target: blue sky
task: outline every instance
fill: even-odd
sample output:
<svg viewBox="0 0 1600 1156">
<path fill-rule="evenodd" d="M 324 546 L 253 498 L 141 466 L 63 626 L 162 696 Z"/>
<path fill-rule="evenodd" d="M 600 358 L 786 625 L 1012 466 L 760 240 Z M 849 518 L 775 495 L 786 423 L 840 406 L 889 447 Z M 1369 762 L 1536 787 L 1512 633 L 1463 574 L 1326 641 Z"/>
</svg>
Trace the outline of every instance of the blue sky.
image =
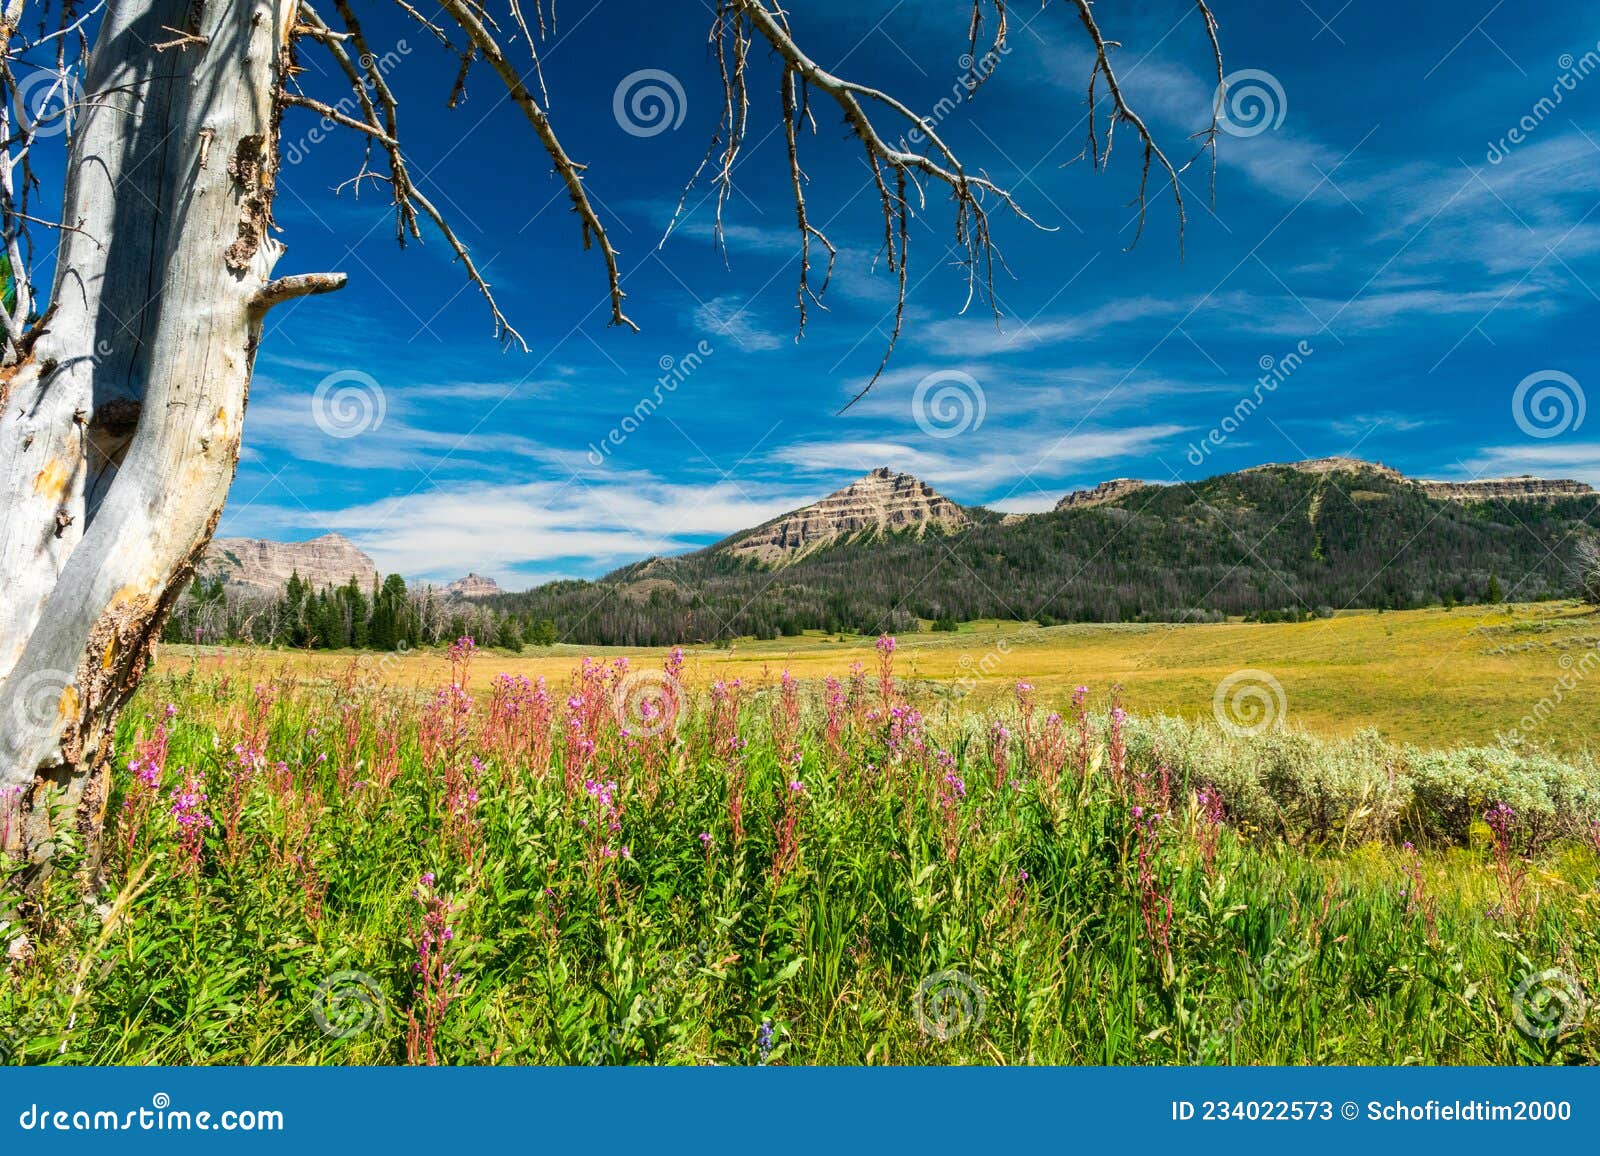
<svg viewBox="0 0 1600 1156">
<path fill-rule="evenodd" d="M 389 51 L 413 173 L 469 245 L 533 352 L 505 352 L 493 341 L 488 312 L 437 235 L 398 252 L 383 197 L 332 192 L 360 163 L 360 143 L 348 133 L 315 142 L 313 114 L 289 110 L 277 215 L 289 250 L 278 271 L 345 270 L 349 288 L 275 311 L 259 356 L 238 478 L 219 533 L 297 539 L 336 529 L 407 577 L 450 579 L 474 568 L 514 588 L 698 546 L 822 495 L 879 464 L 912 471 L 957 501 L 1022 511 L 1048 508 L 1064 491 L 1121 475 L 1166 482 L 1310 456 L 1351 453 L 1424 476 L 1456 479 L 1530 472 L 1600 481 L 1600 417 L 1577 421 L 1583 388 L 1600 381 L 1600 22 L 1577 0 L 1533 5 L 1315 0 L 1214 0 L 1227 67 L 1236 97 L 1258 87 L 1272 104 L 1264 127 L 1245 110 L 1220 145 L 1214 212 L 1203 159 L 1182 176 L 1189 217 L 1182 259 L 1171 199 L 1153 188 L 1144 237 L 1131 252 L 1139 157 L 1124 126 L 1106 172 L 1081 162 L 1089 52 L 1070 5 L 1013 6 L 1010 50 L 977 96 L 941 113 L 938 129 L 967 162 L 1010 189 L 1045 230 L 994 213 L 996 238 L 1011 271 L 998 281 L 999 325 L 951 264 L 951 206 L 936 189 L 913 224 L 907 329 L 879 387 L 843 416 L 836 412 L 876 368 L 892 320 L 894 281 L 876 251 L 883 227 L 859 150 L 820 100 L 817 136 L 801 139 L 809 210 L 841 250 L 833 286 L 795 344 L 797 238 L 774 75 L 763 52 L 753 66 L 749 136 L 728 208 L 729 264 L 712 247 L 710 185 L 697 186 L 673 235 L 662 235 L 721 114 L 721 90 L 705 48 L 709 9 L 618 0 L 561 0 L 557 32 L 541 49 L 553 118 L 618 246 L 636 334 L 608 327 L 603 265 L 589 252 L 533 135 L 486 71 L 475 74 L 461 107 L 445 109 L 454 67 L 423 30 L 376 14 L 367 25 L 376 52 Z M 797 36 L 822 66 L 893 92 L 923 115 L 960 88 L 966 42 L 963 3 L 813 0 L 789 5 Z M 1177 161 L 1189 158 L 1216 86 L 1203 31 L 1188 0 L 1098 6 L 1127 95 Z M 613 115 L 618 83 L 642 69 L 668 72 L 683 92 L 664 131 L 634 136 Z M 606 454 L 593 453 L 673 364 L 704 348 L 699 364 Z M 955 437 L 925 406 L 942 388 L 982 405 Z M 306 90 L 337 100 L 331 67 L 306 45 Z M 1299 349 L 1301 362 L 1263 393 L 1257 379 Z M 1261 405 L 1200 450 L 1245 396 Z M 352 387 L 367 409 L 329 409 L 328 398 Z"/>
</svg>

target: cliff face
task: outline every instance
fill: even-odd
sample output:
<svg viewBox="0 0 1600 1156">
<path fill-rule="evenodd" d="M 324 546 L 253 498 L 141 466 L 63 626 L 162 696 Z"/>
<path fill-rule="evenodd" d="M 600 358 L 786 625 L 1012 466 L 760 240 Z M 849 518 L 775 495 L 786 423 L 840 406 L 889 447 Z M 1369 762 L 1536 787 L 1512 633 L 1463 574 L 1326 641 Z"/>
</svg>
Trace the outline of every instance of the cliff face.
<svg viewBox="0 0 1600 1156">
<path fill-rule="evenodd" d="M 1399 471 L 1381 464 L 1346 456 L 1332 456 L 1287 463 L 1269 463 L 1246 469 L 1244 473 L 1280 469 L 1290 469 L 1309 474 L 1326 474 L 1352 472 L 1369 472 L 1377 474 L 1389 480 L 1399 482 L 1408 480 Z"/>
<path fill-rule="evenodd" d="M 1364 471 L 1374 473 L 1394 482 L 1417 486 L 1427 497 L 1439 500 L 1465 502 L 1508 500 L 1552 501 L 1595 494 L 1594 488 L 1584 483 L 1567 479 L 1548 479 L 1527 475 L 1511 478 L 1487 479 L 1469 482 L 1445 482 L 1409 478 L 1392 468 L 1350 457 L 1329 457 L 1298 462 L 1264 465 L 1246 471 L 1289 469 L 1316 474 Z"/>
<path fill-rule="evenodd" d="M 1103 482 L 1090 489 L 1079 490 L 1067 494 L 1053 507 L 1057 511 L 1097 506 L 1124 496 L 1146 487 L 1147 483 L 1135 479 L 1119 478 Z"/>
<path fill-rule="evenodd" d="M 1442 500 L 1466 502 L 1512 500 L 1552 501 L 1595 494 L 1594 488 L 1584 483 L 1566 479 L 1544 479 L 1531 476 L 1513 478 L 1491 479 L 1463 483 L 1420 481 L 1416 483 L 1429 497 Z"/>
<path fill-rule="evenodd" d="M 488 597 L 502 592 L 494 580 L 475 573 L 471 573 L 450 583 L 443 588 L 446 596 L 467 599 L 474 599 Z"/>
<path fill-rule="evenodd" d="M 930 531 L 945 533 L 967 526 L 971 519 L 965 510 L 913 476 L 880 468 L 816 503 L 790 513 L 721 545 L 718 550 L 771 565 L 783 565 L 841 538 L 911 532 L 920 535 Z"/>
<path fill-rule="evenodd" d="M 196 571 L 206 579 L 222 578 L 228 586 L 261 593 L 277 593 L 283 589 L 294 572 L 314 589 L 346 585 L 353 576 L 363 593 L 369 592 L 378 574 L 372 559 L 339 534 L 327 534 L 304 542 L 282 543 L 268 540 L 233 538 L 213 539 Z"/>
</svg>

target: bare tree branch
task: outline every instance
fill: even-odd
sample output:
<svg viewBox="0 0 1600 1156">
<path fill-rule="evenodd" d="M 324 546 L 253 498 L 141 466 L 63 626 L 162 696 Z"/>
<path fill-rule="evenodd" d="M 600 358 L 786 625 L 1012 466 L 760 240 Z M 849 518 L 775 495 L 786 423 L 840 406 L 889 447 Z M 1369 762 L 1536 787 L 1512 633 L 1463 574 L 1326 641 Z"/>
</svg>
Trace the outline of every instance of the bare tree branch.
<svg viewBox="0 0 1600 1156">
<path fill-rule="evenodd" d="M 617 260 L 618 255 L 584 188 L 581 176 L 582 167 L 569 157 L 556 135 L 547 115 L 527 87 L 474 7 L 466 0 L 441 0 L 441 5 L 463 30 L 485 60 L 500 78 L 512 100 L 529 121 L 559 175 L 566 185 L 574 210 L 580 218 L 584 249 L 597 244 L 602 254 L 608 274 L 612 323 L 638 331 L 637 327 L 622 310 L 624 296 Z"/>
</svg>

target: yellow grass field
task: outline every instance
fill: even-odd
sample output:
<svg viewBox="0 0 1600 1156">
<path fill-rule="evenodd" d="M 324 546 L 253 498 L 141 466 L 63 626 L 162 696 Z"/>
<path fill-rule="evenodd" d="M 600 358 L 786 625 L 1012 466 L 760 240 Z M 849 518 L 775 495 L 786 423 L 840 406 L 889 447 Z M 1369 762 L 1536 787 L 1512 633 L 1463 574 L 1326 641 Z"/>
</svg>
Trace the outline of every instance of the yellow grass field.
<svg viewBox="0 0 1600 1156">
<path fill-rule="evenodd" d="M 1118 684 L 1127 708 L 1136 713 L 1208 718 L 1220 680 L 1239 670 L 1263 670 L 1283 686 L 1288 725 L 1335 736 L 1370 726 L 1389 739 L 1431 747 L 1494 743 L 1497 736 L 1520 730 L 1525 740 L 1570 754 L 1593 747 L 1600 730 L 1600 615 L 1575 601 L 1383 613 L 1351 612 L 1328 619 L 1294 624 L 1070 625 L 1046 629 L 1015 623 L 970 623 L 954 634 L 926 633 L 901 637 L 896 671 L 955 703 L 979 709 L 1006 696 L 1019 679 L 1035 684 L 1042 704 L 1059 708 L 1078 684 L 1090 685 L 1098 703 Z M 356 669 L 363 678 L 398 686 L 435 687 L 447 679 L 443 652 L 424 648 L 403 653 L 299 652 L 167 645 L 157 661 L 161 671 L 226 667 L 255 680 L 283 672 L 335 681 Z M 806 681 L 845 675 L 853 661 L 874 666 L 873 639 L 809 636 L 766 642 L 741 641 L 728 648 L 689 648 L 689 678 L 739 677 L 757 684 L 776 679 L 784 667 Z M 472 681 L 480 686 L 501 671 L 563 683 L 583 653 L 608 659 L 626 653 L 637 664 L 658 665 L 664 651 L 562 646 L 480 654 Z"/>
</svg>

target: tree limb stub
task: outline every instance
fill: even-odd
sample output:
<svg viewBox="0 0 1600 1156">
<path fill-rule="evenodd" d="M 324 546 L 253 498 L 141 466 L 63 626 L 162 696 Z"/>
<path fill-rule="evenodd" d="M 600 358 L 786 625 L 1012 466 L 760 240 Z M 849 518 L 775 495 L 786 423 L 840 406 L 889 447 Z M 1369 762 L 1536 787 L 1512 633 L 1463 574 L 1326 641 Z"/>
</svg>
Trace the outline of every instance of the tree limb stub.
<svg viewBox="0 0 1600 1156">
<path fill-rule="evenodd" d="M 274 279 L 255 294 L 251 301 L 252 307 L 263 312 L 281 303 L 301 297 L 324 294 L 344 288 L 347 282 L 347 275 L 338 272 L 289 275 Z"/>
</svg>

